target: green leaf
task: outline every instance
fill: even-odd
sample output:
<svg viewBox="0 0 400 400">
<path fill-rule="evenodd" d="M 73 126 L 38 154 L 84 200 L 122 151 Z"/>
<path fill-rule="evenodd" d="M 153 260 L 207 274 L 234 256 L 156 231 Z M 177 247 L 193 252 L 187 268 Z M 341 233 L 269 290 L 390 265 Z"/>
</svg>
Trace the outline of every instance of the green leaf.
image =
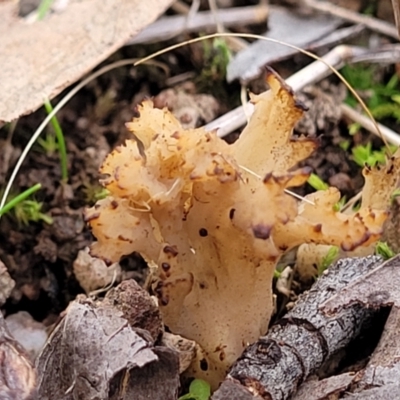
<svg viewBox="0 0 400 400">
<path fill-rule="evenodd" d="M 391 258 L 395 256 L 396 255 L 395 253 L 389 246 L 386 242 L 379 242 L 381 241 L 377 242 L 375 249 L 375 253 L 378 255 L 380 255 L 386 260 Z"/>
<path fill-rule="evenodd" d="M 317 175 L 313 173 L 312 173 L 308 179 L 307 181 L 314 189 L 319 190 L 327 190 L 329 187 L 329 185 L 327 184 Z"/>
<path fill-rule="evenodd" d="M 205 381 L 200 379 L 194 379 L 191 383 L 189 389 L 189 393 L 182 396 L 177 400 L 208 400 L 211 395 L 211 388 L 209 384 Z"/>
<path fill-rule="evenodd" d="M 347 151 L 349 149 L 350 145 L 350 140 L 344 140 L 340 142 L 339 145 L 344 151 Z"/>
<path fill-rule="evenodd" d="M 323 258 L 321 263 L 318 267 L 318 275 L 321 275 L 334 261 L 338 255 L 339 253 L 339 248 L 336 246 L 331 246 L 327 253 Z"/>
<path fill-rule="evenodd" d="M 342 196 L 344 197 L 341 197 L 339 201 L 333 206 L 334 211 L 338 212 L 342 210 L 342 209 L 346 203 L 346 196 Z"/>
</svg>

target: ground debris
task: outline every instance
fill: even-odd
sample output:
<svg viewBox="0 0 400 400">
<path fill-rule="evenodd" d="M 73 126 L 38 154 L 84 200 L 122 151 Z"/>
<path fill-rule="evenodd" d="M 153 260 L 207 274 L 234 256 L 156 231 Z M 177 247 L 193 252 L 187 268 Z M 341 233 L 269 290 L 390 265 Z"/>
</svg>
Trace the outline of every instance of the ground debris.
<svg viewBox="0 0 400 400">
<path fill-rule="evenodd" d="M 79 251 L 77 257 L 73 263 L 73 270 L 76 278 L 81 286 L 87 294 L 95 290 L 106 287 L 112 283 L 121 281 L 121 266 L 117 263 L 112 264 L 114 265 L 108 267 L 103 261 L 90 255 L 88 246 L 84 249 Z"/>
<path fill-rule="evenodd" d="M 18 3 L 10 0 L 0 2 L 0 11 L 3 19 L 0 32 L 3 39 L 0 54 L 4 63 L 0 73 L 0 86 L 2 93 L 6 94 L 0 106 L 0 121 L 10 121 L 33 111 L 42 105 L 45 97 L 51 98 L 73 83 L 123 45 L 127 40 L 156 19 L 170 4 L 170 0 L 153 0 L 145 2 L 108 0 L 70 1 L 64 11 L 47 15 L 45 20 L 32 23 L 27 23 L 18 17 Z"/>
<path fill-rule="evenodd" d="M 361 329 L 373 315 L 373 311 L 365 309 L 357 304 L 336 312 L 329 317 L 320 311 L 319 306 L 340 290 L 358 278 L 366 275 L 383 262 L 380 257 L 370 256 L 365 258 L 340 260 L 324 274 L 310 290 L 302 295 L 296 305 L 285 317 L 272 326 L 267 335 L 248 347 L 243 354 L 233 366 L 228 376 L 219 389 L 214 393 L 212 400 L 218 400 L 227 399 L 224 394 L 227 389 L 232 392 L 234 385 L 239 393 L 233 398 L 239 399 L 269 398 L 273 400 L 280 400 L 287 399 L 300 385 L 306 378 L 319 369 L 323 362 L 339 349 L 343 348 L 360 333 Z"/>
<path fill-rule="evenodd" d="M 337 28 L 342 22 L 339 18 L 323 15 L 302 15 L 286 8 L 276 6 L 270 8 L 268 20 L 268 30 L 265 36 L 274 40 L 285 42 L 302 47 L 307 47 L 312 43 L 321 39 Z M 283 59 L 297 53 L 297 50 L 290 48 L 279 43 L 275 43 L 258 40 L 253 43 L 236 55 L 228 65 L 227 74 L 228 81 L 239 79 L 247 81 L 260 75 L 264 66 Z"/>
<path fill-rule="evenodd" d="M 164 347 L 154 347 L 148 333 L 141 329 L 133 329 L 120 312 L 109 304 L 96 304 L 82 295 L 68 307 L 64 318 L 54 331 L 38 360 L 37 365 L 39 380 L 38 390 L 41 400 L 59 399 L 63 400 L 78 399 L 83 400 L 101 399 L 105 400 L 128 399 L 156 399 L 171 400 L 176 399 L 179 385 L 179 369 L 177 353 Z"/>
<path fill-rule="evenodd" d="M 36 373 L 25 352 L 19 344 L 11 335 L 8 330 L 2 314 L 0 312 L 0 361 L 1 365 L 0 380 L 0 400 L 35 400 L 37 395 L 36 390 Z"/>
<path fill-rule="evenodd" d="M 334 376 L 321 380 L 310 380 L 301 385 L 298 391 L 290 400 L 334 400 L 339 397 L 332 397 L 337 396 L 341 393 L 348 389 L 354 378 L 355 374 L 350 372 Z"/>
</svg>

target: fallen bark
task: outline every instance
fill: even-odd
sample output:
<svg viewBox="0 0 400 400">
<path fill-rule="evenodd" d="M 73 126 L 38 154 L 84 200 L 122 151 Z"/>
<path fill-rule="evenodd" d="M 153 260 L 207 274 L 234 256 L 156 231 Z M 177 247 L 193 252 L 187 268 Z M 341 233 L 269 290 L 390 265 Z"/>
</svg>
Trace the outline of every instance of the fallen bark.
<svg viewBox="0 0 400 400">
<path fill-rule="evenodd" d="M 255 343 L 249 346 L 233 366 L 229 374 L 218 390 L 212 395 L 212 400 L 233 399 L 239 400 L 258 399 L 284 400 L 288 398 L 310 374 L 318 370 L 321 365 L 334 353 L 345 346 L 360 333 L 362 329 L 372 318 L 374 311 L 363 308 L 357 304 L 353 304 L 328 316 L 319 310 L 319 306 L 356 279 L 366 275 L 375 268 L 380 266 L 383 260 L 379 257 L 371 256 L 366 258 L 340 260 L 323 275 L 319 279 L 309 292 L 303 294 L 293 309 L 270 329 L 267 335 L 262 337 Z"/>
<path fill-rule="evenodd" d="M 20 345 L 11 335 L 8 330 L 4 319 L 1 313 L 0 314 L 0 398 L 2 400 L 37 400 L 36 381 L 36 373 L 27 355 Z"/>
<path fill-rule="evenodd" d="M 37 362 L 37 368 L 39 379 L 38 388 L 40 400 L 126 400 L 130 399 L 175 400 L 178 394 L 179 382 L 179 368 L 178 353 L 168 348 L 154 345 L 155 337 L 159 336 L 160 317 L 149 295 L 137 285 L 126 281 L 114 290 L 103 303 L 96 303 L 82 296 L 69 305 L 64 318 L 51 335 Z M 149 328 L 153 336 L 147 331 L 143 327 Z"/>
</svg>

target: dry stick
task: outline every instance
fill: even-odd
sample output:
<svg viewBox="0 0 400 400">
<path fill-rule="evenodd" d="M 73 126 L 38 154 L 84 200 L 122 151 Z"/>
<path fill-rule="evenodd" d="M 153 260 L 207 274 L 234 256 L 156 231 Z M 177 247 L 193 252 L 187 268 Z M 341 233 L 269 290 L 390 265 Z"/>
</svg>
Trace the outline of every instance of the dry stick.
<svg viewBox="0 0 400 400">
<path fill-rule="evenodd" d="M 400 35 L 400 0 L 392 0 L 392 4 L 394 13 L 395 22 L 398 32 L 399 37 Z"/>
<path fill-rule="evenodd" d="M 324 61 L 315 61 L 285 80 L 289 86 L 295 91 L 299 91 L 306 86 L 316 82 L 331 74 L 331 70 L 328 65 L 338 69 L 346 60 L 350 59 L 356 55 L 361 55 L 365 49 L 351 46 L 340 45 L 336 47 L 320 59 Z M 254 108 L 251 103 L 246 103 L 245 109 L 241 106 L 227 113 L 221 117 L 206 125 L 205 129 L 210 131 L 218 128 L 218 136 L 223 137 L 235 130 L 243 126 L 247 121 L 246 117 L 252 114 Z"/>
<path fill-rule="evenodd" d="M 380 49 L 377 52 L 354 46 L 341 45 L 336 47 L 324 56 L 320 58 L 328 64 L 319 61 L 315 61 L 290 77 L 286 81 L 289 86 L 295 91 L 299 91 L 306 86 L 317 82 L 328 76 L 333 71 L 326 65 L 329 64 L 338 69 L 346 62 L 350 63 L 354 60 L 357 61 L 368 61 L 377 62 L 380 60 L 375 54 L 380 54 L 384 57 L 388 57 L 390 51 L 387 47 L 383 53 Z M 252 114 L 254 107 L 250 102 L 242 106 L 237 108 L 229 112 L 205 126 L 206 130 L 210 131 L 217 129 L 218 136 L 223 137 L 246 124 L 247 118 Z M 360 114 L 355 111 L 351 112 L 349 107 L 343 105 L 341 108 L 345 115 L 359 123 L 366 129 L 380 137 L 383 136 L 387 141 L 396 145 L 400 145 L 400 136 L 396 133 L 388 128 L 380 124 L 376 124 L 367 117 Z M 393 62 L 397 58 L 397 54 L 400 50 L 399 46 L 395 46 L 396 56 L 390 60 Z M 376 126 L 378 126 L 380 133 Z"/>
<path fill-rule="evenodd" d="M 285 317 L 272 326 L 268 333 L 246 349 L 241 357 L 236 361 L 227 377 L 212 397 L 212 400 L 224 400 L 228 399 L 245 400 L 265 399 L 278 400 L 286 400 L 308 376 L 318 370 L 321 366 L 332 354 L 346 346 L 351 340 L 355 338 L 372 319 L 374 312 L 356 305 L 351 306 L 328 317 L 319 310 L 319 305 L 331 297 L 350 282 L 363 276 L 382 264 L 383 258 L 375 256 L 370 256 L 363 258 L 350 258 L 340 260 L 318 279 L 310 291 L 301 295 L 295 306 Z"/>
<path fill-rule="evenodd" d="M 398 40 L 398 32 L 396 27 L 391 24 L 381 20 L 354 12 L 348 9 L 338 6 L 327 1 L 311 0 L 303 0 L 304 4 L 316 10 L 334 15 L 357 24 L 362 24 L 372 30 Z"/>
<path fill-rule="evenodd" d="M 318 57 L 311 52 L 302 49 L 297 46 L 274 39 L 268 38 L 253 34 L 240 34 L 216 33 L 192 39 L 167 47 L 137 61 L 133 64 L 135 67 L 145 63 L 161 55 L 190 44 L 199 42 L 208 39 L 213 39 L 219 37 L 235 37 L 248 38 L 268 41 L 274 43 L 278 43 L 297 50 L 302 53 L 314 59 L 319 59 L 319 68 L 324 68 L 328 71 L 332 72 L 338 76 L 363 107 L 365 111 L 372 120 L 375 125 L 376 123 L 371 113 L 361 98 L 336 69 L 325 59 Z M 119 66 L 128 64 L 130 60 L 123 60 L 104 67 L 97 71 L 81 82 L 63 98 L 41 124 L 31 137 L 20 156 L 8 181 L 0 202 L 0 209 L 4 206 L 14 181 L 27 155 L 34 143 L 50 120 L 69 100 L 72 96 L 91 80 L 110 70 Z M 335 53 L 330 52 L 326 57 L 330 54 L 335 60 L 338 58 L 342 60 L 345 59 L 344 54 L 351 53 L 351 46 L 338 46 Z M 243 111 L 239 109 L 239 118 L 243 115 Z M 381 137 L 385 142 L 385 136 Z M 315 67 L 318 69 L 318 62 Z M 307 66 L 303 71 L 308 69 Z"/>
<path fill-rule="evenodd" d="M 347 117 L 353 121 L 358 123 L 365 129 L 379 136 L 375 126 L 371 123 L 370 119 L 360 113 L 354 109 L 345 104 L 341 104 L 340 109 L 341 107 L 342 114 Z M 389 142 L 397 146 L 400 146 L 400 135 L 383 125 L 378 123 L 379 130 L 385 137 Z"/>
<path fill-rule="evenodd" d="M 199 12 L 189 19 L 185 16 L 174 16 L 162 18 L 151 25 L 144 30 L 138 35 L 127 42 L 126 45 L 130 45 L 135 44 L 162 40 L 176 36 L 182 33 L 195 32 L 197 31 L 215 29 L 215 23 L 213 18 L 213 14 L 210 10 L 206 12 Z M 219 10 L 218 13 L 218 20 L 225 26 L 259 23 L 266 20 L 267 14 L 267 8 L 258 6 L 243 7 Z"/>
</svg>

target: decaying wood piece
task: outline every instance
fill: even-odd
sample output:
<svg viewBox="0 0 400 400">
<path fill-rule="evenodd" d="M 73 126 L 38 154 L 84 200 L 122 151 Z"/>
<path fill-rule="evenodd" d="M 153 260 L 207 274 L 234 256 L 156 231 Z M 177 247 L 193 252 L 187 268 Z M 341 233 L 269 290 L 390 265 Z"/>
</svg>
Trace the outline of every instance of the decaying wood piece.
<svg viewBox="0 0 400 400">
<path fill-rule="evenodd" d="M 80 297 L 68 307 L 64 318 L 52 334 L 37 362 L 39 380 L 38 389 L 41 400 L 76 400 L 99 400 L 156 399 L 171 400 L 176 399 L 179 385 L 179 365 L 177 352 L 164 347 L 153 346 L 154 340 L 148 332 L 139 328 L 132 328 L 130 324 L 134 317 L 128 321 L 122 311 L 121 300 L 128 287 L 117 292 L 109 299 L 117 303 L 118 308 L 111 305 L 112 301 L 97 304 L 86 298 Z M 149 312 L 148 317 L 152 318 L 156 314 Z M 136 303 L 144 303 L 143 296 Z M 140 297 L 142 292 L 136 291 Z M 152 325 L 157 326 L 157 321 Z"/>
<path fill-rule="evenodd" d="M 28 357 L 25 352 L 16 340 L 12 337 L 7 328 L 2 314 L 0 313 L 0 394 L 0 400 L 36 400 L 37 396 L 36 385 L 36 373 Z"/>
<path fill-rule="evenodd" d="M 357 375 L 352 390 L 354 392 L 344 398 L 349 399 L 360 399 L 389 400 L 400 399 L 400 342 L 398 333 L 400 329 L 400 255 L 397 255 L 369 273 L 355 280 L 349 285 L 341 290 L 321 307 L 323 311 L 331 313 L 339 309 L 344 309 L 355 304 L 360 304 L 364 307 L 375 309 L 392 305 L 392 309 L 387 321 L 379 343 L 372 356 L 366 368 Z"/>
<path fill-rule="evenodd" d="M 352 281 L 367 274 L 382 263 L 381 257 L 370 256 L 364 258 L 340 260 L 319 279 L 309 292 L 302 295 L 296 305 L 287 315 L 271 328 L 267 335 L 248 347 L 243 354 L 233 366 L 228 376 L 213 396 L 213 400 L 227 399 L 226 393 L 230 393 L 232 398 L 239 400 L 259 398 L 277 400 L 287 399 L 308 376 L 314 372 L 335 352 L 344 347 L 359 334 L 363 326 L 368 323 L 374 312 L 354 304 L 329 316 L 320 311 L 319 306 Z"/>
<path fill-rule="evenodd" d="M 400 347 L 399 333 L 400 327 L 400 308 L 394 305 L 389 316 L 379 343 L 372 356 L 366 368 L 358 374 L 354 380 L 356 384 L 353 388 L 353 392 L 345 396 L 344 399 L 350 400 L 396 400 L 400 398 L 400 359 L 399 361 Z"/>
<path fill-rule="evenodd" d="M 160 312 L 156 303 L 151 297 L 148 292 L 142 289 L 137 282 L 132 279 L 121 282 L 117 287 L 110 290 L 107 294 L 102 305 L 109 304 L 122 312 L 123 316 L 128 322 L 131 327 L 143 329 L 149 332 L 153 340 L 153 343 L 160 337 L 163 331 L 163 324 Z"/>
<path fill-rule="evenodd" d="M 349 372 L 329 377 L 325 379 L 319 380 L 310 380 L 301 385 L 299 389 L 291 399 L 292 400 L 332 400 L 337 399 L 339 395 L 348 389 L 352 382 L 356 374 Z"/>
</svg>

